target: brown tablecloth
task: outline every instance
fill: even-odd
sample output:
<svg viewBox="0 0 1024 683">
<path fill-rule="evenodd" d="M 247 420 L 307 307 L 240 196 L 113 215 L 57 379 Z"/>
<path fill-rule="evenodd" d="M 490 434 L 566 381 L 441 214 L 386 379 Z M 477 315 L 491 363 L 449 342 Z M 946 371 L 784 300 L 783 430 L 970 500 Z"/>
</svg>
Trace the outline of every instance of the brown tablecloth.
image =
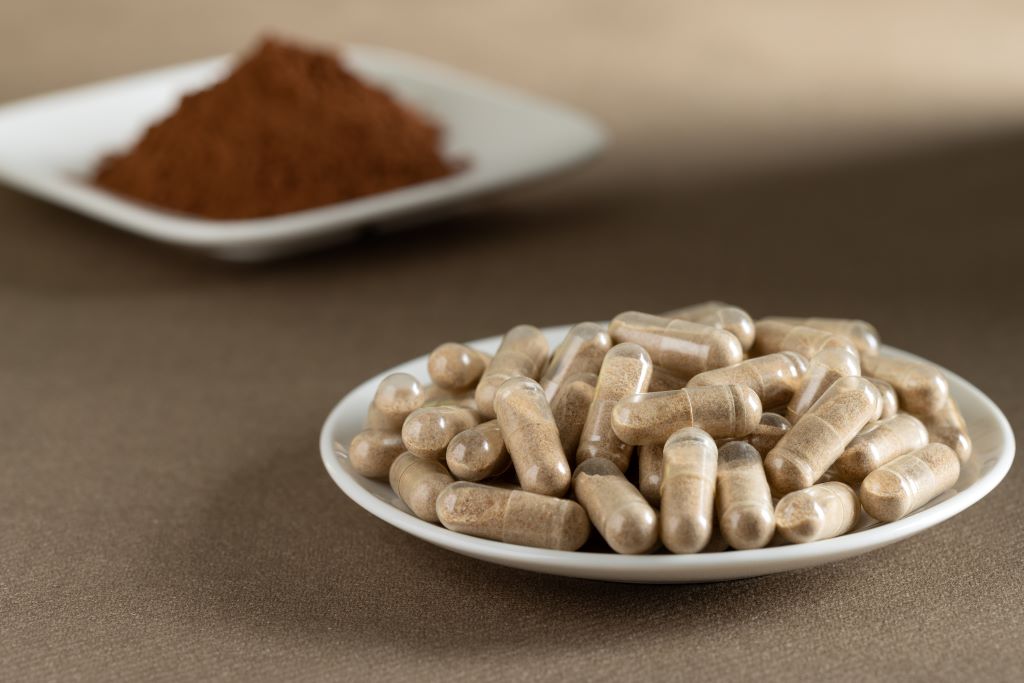
<svg viewBox="0 0 1024 683">
<path fill-rule="evenodd" d="M 532 3 L 486 7 L 473 3 L 301 3 L 260 10 L 247 3 L 36 3 L 18 0 L 0 29 L 0 99 L 234 48 L 268 25 L 323 39 L 382 43 L 442 58 L 585 106 L 610 124 L 616 140 L 601 162 L 567 179 L 499 199 L 474 213 L 411 232 L 368 236 L 343 248 L 265 266 L 234 267 L 158 246 L 8 190 L 0 192 L 0 674 L 5 680 L 272 679 L 693 679 L 776 678 L 1010 680 L 1024 677 L 1024 512 L 1019 465 L 990 496 L 954 519 L 898 545 L 822 568 L 722 584 L 670 586 L 619 585 L 542 576 L 469 560 L 418 541 L 364 513 L 333 485 L 318 460 L 317 431 L 336 399 L 364 378 L 447 340 L 491 336 L 521 321 L 542 325 L 608 317 L 624 309 L 660 310 L 713 297 L 739 303 L 755 313 L 815 313 L 871 319 L 888 342 L 917 352 L 962 374 L 993 397 L 1019 431 L 1024 416 L 1020 351 L 1024 343 L 1020 267 L 1024 141 L 1024 88 L 1010 51 L 1015 17 L 869 3 L 824 11 L 815 3 L 757 5 Z"/>
</svg>

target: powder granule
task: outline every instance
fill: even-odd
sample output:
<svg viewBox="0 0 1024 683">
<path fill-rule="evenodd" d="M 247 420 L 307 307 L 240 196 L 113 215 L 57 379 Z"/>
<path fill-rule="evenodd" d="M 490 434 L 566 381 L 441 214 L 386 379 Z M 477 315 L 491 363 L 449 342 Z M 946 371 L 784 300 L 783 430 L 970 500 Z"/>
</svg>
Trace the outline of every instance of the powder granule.
<svg viewBox="0 0 1024 683">
<path fill-rule="evenodd" d="M 240 219 L 275 215 L 339 202 L 446 176 L 458 169 L 439 155 L 440 129 L 415 112 L 402 106 L 381 90 L 366 84 L 344 69 L 335 52 L 310 50 L 268 38 L 224 80 L 203 91 L 185 96 L 174 114 L 152 126 L 130 152 L 105 159 L 95 174 L 96 184 L 111 191 L 169 209 L 214 219 Z"/>
</svg>

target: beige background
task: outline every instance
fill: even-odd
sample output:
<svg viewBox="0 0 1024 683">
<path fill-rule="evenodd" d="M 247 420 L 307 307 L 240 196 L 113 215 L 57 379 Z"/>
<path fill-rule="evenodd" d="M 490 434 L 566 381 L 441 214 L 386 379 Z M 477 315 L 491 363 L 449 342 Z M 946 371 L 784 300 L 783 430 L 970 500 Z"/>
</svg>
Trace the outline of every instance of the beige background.
<svg viewBox="0 0 1024 683">
<path fill-rule="evenodd" d="M 994 397 L 1018 430 L 1024 417 L 1019 350 L 1024 340 L 1019 264 L 1024 105 L 1019 29 L 1024 10 L 1011 3 L 895 3 L 329 2 L 14 2 L 0 8 L 0 101 L 241 47 L 267 27 L 335 44 L 362 40 L 417 52 L 571 102 L 607 122 L 615 139 L 602 161 L 557 183 L 507 196 L 472 214 L 409 233 L 366 237 L 344 248 L 262 267 L 228 266 L 150 244 L 3 188 L 0 194 L 0 669 L 6 679 L 377 678 L 735 678 L 739 677 L 1017 679 L 1024 675 L 1022 612 L 1024 521 L 1019 465 L 991 496 L 952 521 L 896 546 L 828 567 L 753 580 L 701 586 L 624 586 L 538 576 L 470 561 L 412 539 L 364 514 L 333 486 L 317 461 L 316 430 L 337 398 L 367 376 L 445 341 L 491 335 L 521 321 L 543 325 L 607 317 L 627 308 L 658 310 L 715 296 L 740 303 L 756 314 L 816 312 L 870 318 L 887 339 L 953 368 Z"/>
</svg>

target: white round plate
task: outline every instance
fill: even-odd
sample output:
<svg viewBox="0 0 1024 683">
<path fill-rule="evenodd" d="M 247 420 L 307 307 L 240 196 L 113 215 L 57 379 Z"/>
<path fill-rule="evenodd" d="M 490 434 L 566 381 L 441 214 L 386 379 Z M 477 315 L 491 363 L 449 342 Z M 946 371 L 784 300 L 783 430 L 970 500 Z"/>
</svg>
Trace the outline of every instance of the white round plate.
<svg viewBox="0 0 1024 683">
<path fill-rule="evenodd" d="M 336 484 L 357 504 L 380 519 L 427 542 L 475 558 L 515 568 L 565 576 L 623 582 L 664 583 L 717 581 L 756 576 L 808 567 L 849 558 L 912 536 L 961 512 L 989 493 L 1006 475 L 1012 463 L 1015 447 L 1013 434 L 1005 416 L 985 394 L 959 376 L 945 369 L 951 393 L 961 408 L 974 445 L 974 455 L 964 468 L 955 488 L 905 518 L 889 524 L 880 524 L 866 517 L 858 530 L 837 538 L 800 545 L 788 545 L 749 550 L 682 555 L 663 554 L 627 556 L 596 552 L 574 552 L 540 549 L 475 538 L 415 518 L 385 482 L 368 479 L 354 472 L 345 453 L 352 437 L 362 429 L 369 403 L 380 380 L 393 372 L 408 372 L 426 381 L 426 355 L 390 369 L 358 386 L 338 403 L 328 417 L 321 431 L 320 450 L 325 466 Z M 552 347 L 561 341 L 570 326 L 544 329 Z M 498 336 L 470 343 L 481 350 L 493 353 L 501 342 Z M 883 346 L 883 355 L 914 357 L 909 353 Z"/>
</svg>

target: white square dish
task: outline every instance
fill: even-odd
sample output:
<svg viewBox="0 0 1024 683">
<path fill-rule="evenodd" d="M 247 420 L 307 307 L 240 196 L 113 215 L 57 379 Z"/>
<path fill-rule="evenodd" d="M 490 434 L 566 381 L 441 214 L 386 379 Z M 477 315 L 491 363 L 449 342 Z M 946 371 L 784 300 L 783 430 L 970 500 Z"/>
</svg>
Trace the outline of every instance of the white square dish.
<svg viewBox="0 0 1024 683">
<path fill-rule="evenodd" d="M 206 220 L 134 202 L 93 186 L 88 179 L 96 164 L 107 154 L 128 148 L 150 124 L 172 112 L 181 96 L 225 77 L 231 66 L 231 57 L 212 58 L 75 88 L 0 106 L 0 182 L 133 233 L 168 244 L 195 249 L 232 261 L 256 261 L 274 258 L 343 240 L 362 225 L 423 219 L 471 199 L 546 176 L 587 160 L 603 148 L 605 137 L 600 126 L 587 117 L 562 106 L 414 56 L 382 48 L 350 45 L 344 49 L 345 65 L 367 81 L 385 88 L 399 99 L 433 118 L 444 130 L 444 155 L 468 161 L 469 167 L 449 177 L 318 208 L 263 218 L 240 220 Z"/>
</svg>

